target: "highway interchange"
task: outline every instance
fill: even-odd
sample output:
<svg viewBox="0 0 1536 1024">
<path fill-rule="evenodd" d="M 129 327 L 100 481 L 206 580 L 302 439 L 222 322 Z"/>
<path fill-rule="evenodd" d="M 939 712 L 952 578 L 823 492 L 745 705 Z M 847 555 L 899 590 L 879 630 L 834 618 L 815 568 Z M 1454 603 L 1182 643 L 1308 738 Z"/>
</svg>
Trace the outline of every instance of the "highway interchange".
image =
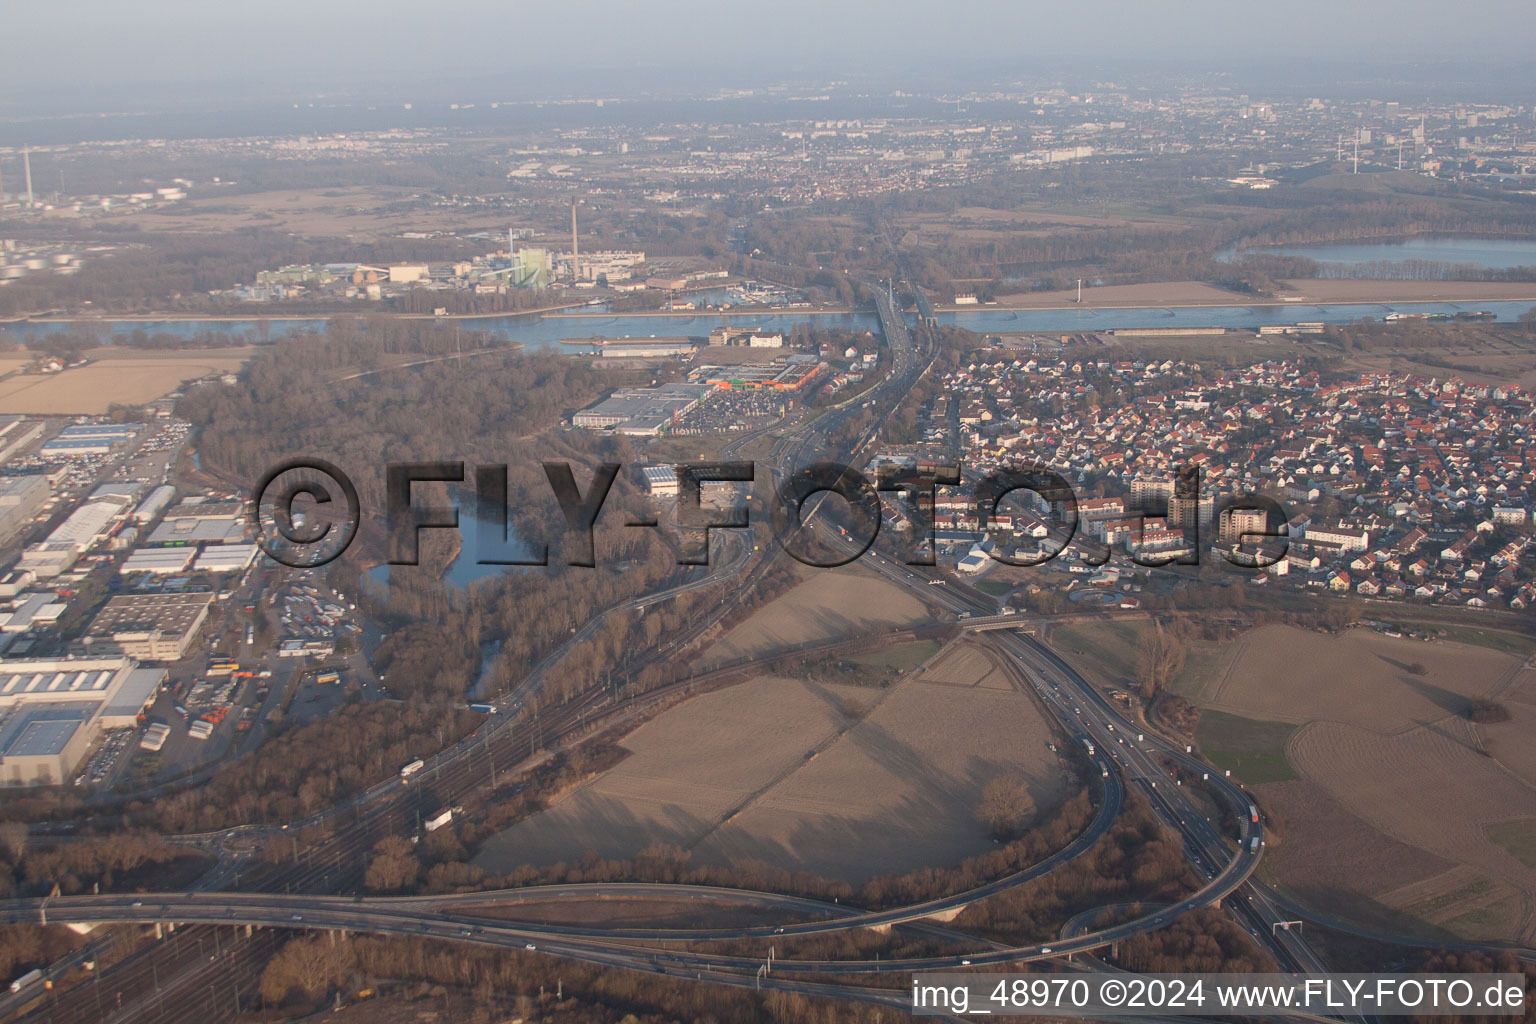
<svg viewBox="0 0 1536 1024">
<path fill-rule="evenodd" d="M 1068 845 L 1035 865 L 964 893 L 877 912 L 774 893 L 724 888 L 635 883 L 592 883 L 432 897 L 347 897 L 310 892 L 340 878 L 344 863 L 359 861 L 378 836 L 407 831 L 427 779 L 442 796 L 482 787 L 489 778 L 520 765 L 539 744 L 528 737 L 530 728 L 552 737 L 582 733 L 588 720 L 612 725 L 669 698 L 669 693 L 652 694 L 619 708 L 609 693 L 592 694 L 550 712 L 541 728 L 516 712 L 539 694 L 545 674 L 563 652 L 591 637 L 607 615 L 629 615 L 682 593 L 714 586 L 744 573 L 732 593 L 743 594 L 768 557 L 754 559 L 751 543 L 740 537 L 717 546 L 725 556 L 703 577 L 609 610 L 578 628 L 565 646 L 535 665 L 476 732 L 429 759 L 415 778 L 389 780 L 304 821 L 177 838 L 220 854 L 219 864 L 193 892 L 59 897 L 0 902 L 0 920 L 52 923 L 195 923 L 404 935 L 536 952 L 602 965 L 722 983 L 908 1007 L 906 991 L 840 980 L 844 976 L 995 966 L 1054 960 L 1103 948 L 1137 934 L 1162 928 L 1182 913 L 1223 901 L 1285 971 L 1322 972 L 1324 967 L 1298 933 L 1276 927 L 1296 914 L 1250 879 L 1263 853 L 1264 824 L 1243 789 L 1187 751 L 1135 723 L 1055 653 L 1011 623 L 994 618 L 995 602 L 961 585 L 931 586 L 934 571 L 896 563 L 872 549 L 860 563 L 951 614 L 963 626 L 1001 626 L 975 635 L 1000 653 L 1082 753 L 1096 789 L 1095 818 Z M 999 947 L 939 925 L 964 907 L 1054 870 L 1090 849 L 1115 821 L 1130 788 L 1140 793 L 1164 822 L 1178 833 L 1204 884 L 1181 900 L 1112 925 L 1022 946 Z M 796 915 L 791 923 L 743 928 L 646 929 L 559 925 L 476 914 L 477 906 L 607 897 L 757 906 Z M 929 344 L 922 322 L 914 333 L 878 288 L 877 307 L 893 358 L 886 380 L 855 400 L 824 410 L 809 430 L 783 435 L 772 446 L 779 476 L 815 457 L 816 438 L 831 436 L 873 403 L 879 410 L 846 455 L 852 465 L 928 364 Z M 768 972 L 763 957 L 692 951 L 684 943 L 752 939 L 769 942 L 863 928 L 886 929 L 897 925 L 976 946 L 969 951 L 877 961 L 777 958 Z M 264 879 L 265 893 L 232 890 L 255 842 L 272 843 L 322 824 L 336 830 L 314 850 L 294 862 Z M 694 642 L 737 605 L 734 596 L 651 657 L 663 657 Z M 1197 785 L 1227 810 L 1236 832 L 1223 833 L 1190 791 Z M 722 456 L 730 458 L 764 431 L 729 443 Z"/>
</svg>

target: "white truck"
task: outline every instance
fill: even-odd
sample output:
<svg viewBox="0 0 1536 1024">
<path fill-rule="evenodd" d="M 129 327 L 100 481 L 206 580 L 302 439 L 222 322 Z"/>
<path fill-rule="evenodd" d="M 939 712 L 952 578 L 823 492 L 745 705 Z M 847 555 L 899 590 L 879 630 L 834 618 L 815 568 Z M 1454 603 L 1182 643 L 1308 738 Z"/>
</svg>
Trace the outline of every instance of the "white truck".
<svg viewBox="0 0 1536 1024">
<path fill-rule="evenodd" d="M 403 766 L 400 770 L 399 774 L 402 779 L 408 778 L 413 775 L 424 767 L 425 762 L 421 759 L 417 759 Z"/>
<path fill-rule="evenodd" d="M 453 808 L 447 808 L 437 815 L 427 820 L 424 824 L 424 830 L 428 832 L 435 831 L 451 822 L 453 815 Z"/>
<path fill-rule="evenodd" d="M 14 980 L 10 985 L 10 993 L 16 994 L 42 981 L 44 972 L 40 969 L 34 969 Z"/>
</svg>

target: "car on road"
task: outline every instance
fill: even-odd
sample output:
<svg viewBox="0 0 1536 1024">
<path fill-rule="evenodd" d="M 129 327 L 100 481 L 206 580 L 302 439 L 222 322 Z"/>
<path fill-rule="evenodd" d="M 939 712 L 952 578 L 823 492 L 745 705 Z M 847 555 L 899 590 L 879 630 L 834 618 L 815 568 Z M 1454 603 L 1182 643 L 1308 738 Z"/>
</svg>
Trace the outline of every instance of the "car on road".
<svg viewBox="0 0 1536 1024">
<path fill-rule="evenodd" d="M 295 921 L 303 921 L 303 915 L 298 913 L 294 913 L 290 915 L 290 920 Z"/>
</svg>

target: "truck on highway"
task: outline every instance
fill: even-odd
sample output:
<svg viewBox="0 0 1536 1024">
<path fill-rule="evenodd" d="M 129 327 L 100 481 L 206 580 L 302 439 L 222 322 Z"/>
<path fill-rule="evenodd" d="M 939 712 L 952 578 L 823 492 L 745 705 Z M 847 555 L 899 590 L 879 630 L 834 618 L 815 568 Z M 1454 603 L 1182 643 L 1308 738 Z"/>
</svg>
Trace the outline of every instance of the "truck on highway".
<svg viewBox="0 0 1536 1024">
<path fill-rule="evenodd" d="M 1256 854 L 1259 848 L 1260 840 L 1257 835 L 1251 837 L 1249 843 L 1249 850 L 1250 854 Z"/>
<path fill-rule="evenodd" d="M 470 710 L 488 714 L 497 714 L 497 709 L 494 704 L 486 703 L 472 703 L 467 706 Z"/>
<path fill-rule="evenodd" d="M 1256 805 L 1250 804 L 1249 808 L 1250 822 L 1256 824 L 1259 820 L 1259 813 Z"/>
<path fill-rule="evenodd" d="M 417 759 L 403 766 L 400 770 L 399 774 L 402 779 L 407 778 L 419 771 L 424 767 L 424 760 Z"/>
<path fill-rule="evenodd" d="M 1091 756 L 1095 754 L 1095 747 L 1091 739 L 1085 737 L 1081 740 L 1088 754 Z"/>
<path fill-rule="evenodd" d="M 16 994 L 42 981 L 44 972 L 40 969 L 34 969 L 14 980 L 10 985 L 10 993 Z"/>
</svg>

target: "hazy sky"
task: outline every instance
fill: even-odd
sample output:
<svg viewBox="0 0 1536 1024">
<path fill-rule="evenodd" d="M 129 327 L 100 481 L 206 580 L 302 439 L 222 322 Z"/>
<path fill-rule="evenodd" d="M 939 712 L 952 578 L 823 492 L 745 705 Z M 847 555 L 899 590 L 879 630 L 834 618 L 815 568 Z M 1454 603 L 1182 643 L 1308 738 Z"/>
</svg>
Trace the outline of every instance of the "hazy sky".
<svg viewBox="0 0 1536 1024">
<path fill-rule="evenodd" d="M 1500 59 L 1522 56 L 1536 28 L 1536 3 L 1528 0 L 1156 0 L 945 2 L 941 0 L 769 0 L 748 4 L 725 0 L 592 0 L 571 4 L 502 0 L 374 0 L 345 4 L 327 0 L 262 0 L 256 4 L 207 0 L 51 0 L 47 3 L 8 3 L 0 21 L 0 85 L 7 107 L 73 87 L 267 82 L 281 91 L 383 81 L 407 88 L 455 77 L 567 75 L 585 70 L 672 69 L 689 81 L 714 72 L 724 78 L 770 78 L 780 71 L 863 71 L 884 61 L 892 73 L 913 60 L 963 71 L 968 60 L 994 62 L 1017 59 L 1021 73 L 1040 60 L 1086 60 L 1101 65 L 1124 59 L 1170 58 L 1229 64 L 1256 57 L 1265 60 L 1341 58 L 1374 62 Z"/>
</svg>

